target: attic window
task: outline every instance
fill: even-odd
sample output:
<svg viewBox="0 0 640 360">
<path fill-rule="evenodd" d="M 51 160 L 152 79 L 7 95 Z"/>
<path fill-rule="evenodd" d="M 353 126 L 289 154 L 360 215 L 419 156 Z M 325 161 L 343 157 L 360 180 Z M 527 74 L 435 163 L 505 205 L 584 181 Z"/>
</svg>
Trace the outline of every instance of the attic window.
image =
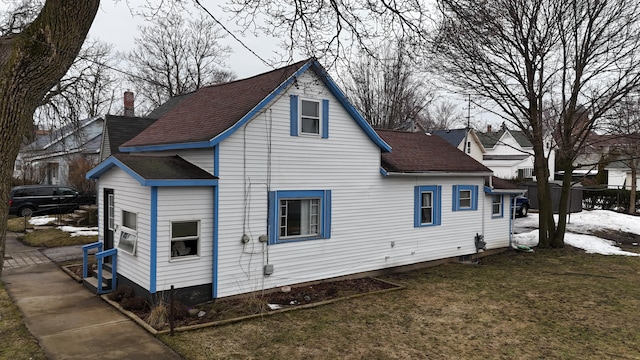
<svg viewBox="0 0 640 360">
<path fill-rule="evenodd" d="M 326 99 L 321 100 L 307 99 L 301 99 L 296 95 L 291 95 L 290 100 L 290 136 L 309 135 L 324 138 L 328 138 L 329 130 L 329 101 Z"/>
<path fill-rule="evenodd" d="M 320 103 L 317 101 L 301 100 L 301 134 L 320 134 Z"/>
</svg>

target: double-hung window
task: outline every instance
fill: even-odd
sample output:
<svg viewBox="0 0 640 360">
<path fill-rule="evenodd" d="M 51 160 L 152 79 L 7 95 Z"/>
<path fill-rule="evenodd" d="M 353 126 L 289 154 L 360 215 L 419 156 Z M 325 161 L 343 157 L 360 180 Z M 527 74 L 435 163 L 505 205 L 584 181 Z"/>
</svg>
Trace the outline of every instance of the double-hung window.
<svg viewBox="0 0 640 360">
<path fill-rule="evenodd" d="M 477 210 L 478 202 L 478 187 L 471 185 L 454 185 L 453 188 L 453 201 L 452 199 L 453 207 L 453 211 L 472 210 Z"/>
<path fill-rule="evenodd" d="M 330 238 L 331 214 L 331 190 L 301 190 L 299 191 L 274 191 L 269 193 L 269 239 L 272 244 L 294 241 Z"/>
<path fill-rule="evenodd" d="M 493 195 L 492 196 L 492 217 L 495 218 L 503 217 L 503 195 L 499 194 L 495 194 Z"/>
<path fill-rule="evenodd" d="M 419 227 L 441 225 L 441 186 L 416 186 L 414 192 L 414 227 Z"/>
<path fill-rule="evenodd" d="M 328 138 L 329 132 L 329 102 L 326 98 L 321 100 L 315 99 L 302 99 L 297 95 L 290 95 L 290 136 L 297 136 L 303 135 L 308 136 L 314 136 L 324 138 Z"/>
<path fill-rule="evenodd" d="M 171 222 L 171 258 L 175 259 L 183 257 L 196 256 L 199 254 L 200 222 L 200 221 L 195 220 L 193 221 L 175 221 Z"/>
<path fill-rule="evenodd" d="M 131 255 L 135 255 L 137 242 L 137 215 L 136 213 L 123 210 L 122 213 L 122 225 L 120 228 L 120 236 L 118 244 L 118 248 Z"/>
</svg>

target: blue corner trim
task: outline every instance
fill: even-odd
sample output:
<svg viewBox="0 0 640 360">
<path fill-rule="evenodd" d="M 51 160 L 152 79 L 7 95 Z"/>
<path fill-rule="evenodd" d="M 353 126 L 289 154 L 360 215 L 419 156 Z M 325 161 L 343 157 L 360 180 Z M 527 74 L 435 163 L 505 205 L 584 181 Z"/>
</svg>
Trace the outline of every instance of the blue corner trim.
<svg viewBox="0 0 640 360">
<path fill-rule="evenodd" d="M 291 95 L 290 98 L 290 136 L 298 136 L 298 102 L 299 97 L 296 95 Z"/>
<path fill-rule="evenodd" d="M 219 193 L 218 186 L 214 186 L 213 191 L 214 191 L 213 198 L 213 240 L 212 267 L 212 296 L 214 299 L 218 297 L 218 248 L 219 250 L 218 241 L 218 233 L 219 229 L 218 224 L 219 215 L 218 217 L 219 209 Z"/>
<path fill-rule="evenodd" d="M 478 206 L 478 186 L 474 185 L 454 185 L 452 191 L 452 211 L 470 211 L 477 210 Z M 471 195 L 471 202 L 470 207 L 460 207 L 460 191 L 470 191 Z"/>
<path fill-rule="evenodd" d="M 271 245 L 294 242 L 323 239 L 329 239 L 331 236 L 331 215 L 332 211 L 331 198 L 331 190 L 281 190 L 277 191 L 270 191 L 268 195 L 268 228 L 269 244 Z M 286 239 L 279 239 L 279 204 L 281 199 L 289 199 L 311 198 L 320 198 L 321 203 L 322 223 L 319 227 L 320 233 L 318 236 Z"/>
<path fill-rule="evenodd" d="M 215 177 L 219 177 L 220 161 L 220 148 L 219 144 L 218 144 L 213 147 L 213 159 L 214 163 L 213 170 L 213 174 Z"/>
<path fill-rule="evenodd" d="M 383 168 L 381 166 L 380 171 L 380 173 L 385 177 L 389 176 L 388 172 Z"/>
<path fill-rule="evenodd" d="M 156 293 L 157 273 L 157 238 L 158 230 L 157 232 L 158 216 L 158 188 L 154 186 L 151 187 L 150 230 L 150 271 L 149 275 L 150 279 L 149 290 L 150 294 Z"/>
<path fill-rule="evenodd" d="M 441 195 L 442 191 L 441 186 L 435 186 L 432 185 L 428 186 L 414 186 L 414 227 L 419 227 L 436 226 L 441 225 Z M 422 223 L 422 218 L 421 214 L 422 206 L 422 194 L 426 192 L 432 192 L 432 210 L 433 214 L 431 223 Z"/>
<path fill-rule="evenodd" d="M 323 99 L 322 102 L 322 138 L 328 138 L 329 136 L 329 100 L 327 99 Z"/>
</svg>

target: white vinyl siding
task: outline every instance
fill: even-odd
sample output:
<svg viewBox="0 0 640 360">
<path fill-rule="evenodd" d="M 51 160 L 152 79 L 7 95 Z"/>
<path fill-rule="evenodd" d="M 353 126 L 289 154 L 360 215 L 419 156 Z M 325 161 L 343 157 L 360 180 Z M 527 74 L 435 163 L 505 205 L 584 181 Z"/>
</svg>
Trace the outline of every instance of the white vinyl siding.
<svg viewBox="0 0 640 360">
<path fill-rule="evenodd" d="M 484 193 L 478 194 L 478 206 L 488 206 L 487 212 L 475 211 L 452 212 L 453 185 L 483 186 L 483 177 L 461 179 L 406 177 L 383 177 L 380 173 L 380 149 L 376 147 L 333 97 L 308 73 L 299 79 L 300 88 L 294 87 L 277 99 L 274 104 L 220 144 L 218 293 L 219 297 L 384 268 L 476 253 L 474 235 L 483 232 L 482 214 L 491 220 L 490 201 L 485 199 Z M 257 240 L 262 235 L 267 236 L 268 191 L 326 189 L 332 191 L 331 234 L 330 239 L 290 242 L 268 245 Z M 290 94 L 303 98 L 315 92 L 329 100 L 331 136 L 327 139 L 291 135 L 290 120 Z M 414 228 L 414 189 L 416 185 L 441 187 L 442 215 L 440 226 Z M 268 277 L 263 276 L 267 245 L 269 264 L 274 265 L 274 273 Z M 245 244 L 239 240 L 246 233 L 250 241 Z"/>
<path fill-rule="evenodd" d="M 178 288 L 212 283 L 213 225 L 213 187 L 160 187 L 158 191 L 157 248 L 157 291 L 168 290 L 173 285 Z M 190 248 L 190 256 L 172 257 L 172 242 L 172 224 L 181 223 L 198 222 L 197 248 L 198 254 L 191 254 Z M 186 248 L 194 245 L 185 244 Z M 191 241 L 195 237 L 189 237 Z M 241 238 L 237 238 L 238 244 Z"/>
<path fill-rule="evenodd" d="M 123 210 L 136 214 L 136 229 L 131 229 L 136 231 L 135 256 L 123 251 L 118 251 L 118 273 L 137 283 L 145 289 L 149 290 L 150 269 L 149 271 L 150 255 L 150 188 L 142 186 L 122 170 L 114 167 L 100 177 L 98 184 L 99 185 L 98 194 L 103 194 L 103 188 L 114 189 L 114 214 L 115 232 L 114 237 L 116 248 L 123 229 L 123 220 L 122 216 Z M 104 218 L 100 216 L 99 230 L 102 237 Z M 100 209 L 103 209 L 103 195 L 99 202 Z"/>
</svg>

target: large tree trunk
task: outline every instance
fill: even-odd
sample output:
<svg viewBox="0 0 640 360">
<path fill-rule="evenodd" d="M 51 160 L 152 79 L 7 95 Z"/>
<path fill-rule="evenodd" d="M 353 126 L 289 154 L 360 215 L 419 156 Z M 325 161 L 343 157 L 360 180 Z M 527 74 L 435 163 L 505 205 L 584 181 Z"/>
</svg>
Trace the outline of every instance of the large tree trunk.
<svg viewBox="0 0 640 360">
<path fill-rule="evenodd" d="M 551 243 L 551 247 L 560 248 L 564 247 L 564 236 L 566 228 L 567 218 L 570 208 L 570 202 L 573 166 L 571 161 L 562 161 L 559 163 L 563 164 L 562 169 L 564 173 L 559 204 L 557 231 Z"/>
<path fill-rule="evenodd" d="M 551 246 L 551 240 L 555 235 L 555 222 L 553 216 L 553 210 L 549 180 L 548 158 L 545 156 L 543 140 L 538 143 L 536 142 L 533 143 L 535 156 L 534 163 L 534 170 L 536 177 L 537 188 L 538 194 L 537 194 L 539 210 L 539 242 L 538 246 L 542 248 L 547 248 Z"/>
<path fill-rule="evenodd" d="M 0 38 L 0 195 L 0 276 L 4 260 L 9 196 L 14 164 L 22 139 L 31 128 L 33 113 L 48 90 L 52 88 L 67 71 L 80 50 L 97 12 L 100 0 L 83 0 L 79 1 L 59 0 L 47 0 L 37 18 L 21 33 Z"/>
<path fill-rule="evenodd" d="M 635 160 L 631 160 L 631 180 L 630 197 L 629 214 L 635 215 L 636 211 L 636 207 L 637 183 L 637 160 L 633 159 Z"/>
</svg>

